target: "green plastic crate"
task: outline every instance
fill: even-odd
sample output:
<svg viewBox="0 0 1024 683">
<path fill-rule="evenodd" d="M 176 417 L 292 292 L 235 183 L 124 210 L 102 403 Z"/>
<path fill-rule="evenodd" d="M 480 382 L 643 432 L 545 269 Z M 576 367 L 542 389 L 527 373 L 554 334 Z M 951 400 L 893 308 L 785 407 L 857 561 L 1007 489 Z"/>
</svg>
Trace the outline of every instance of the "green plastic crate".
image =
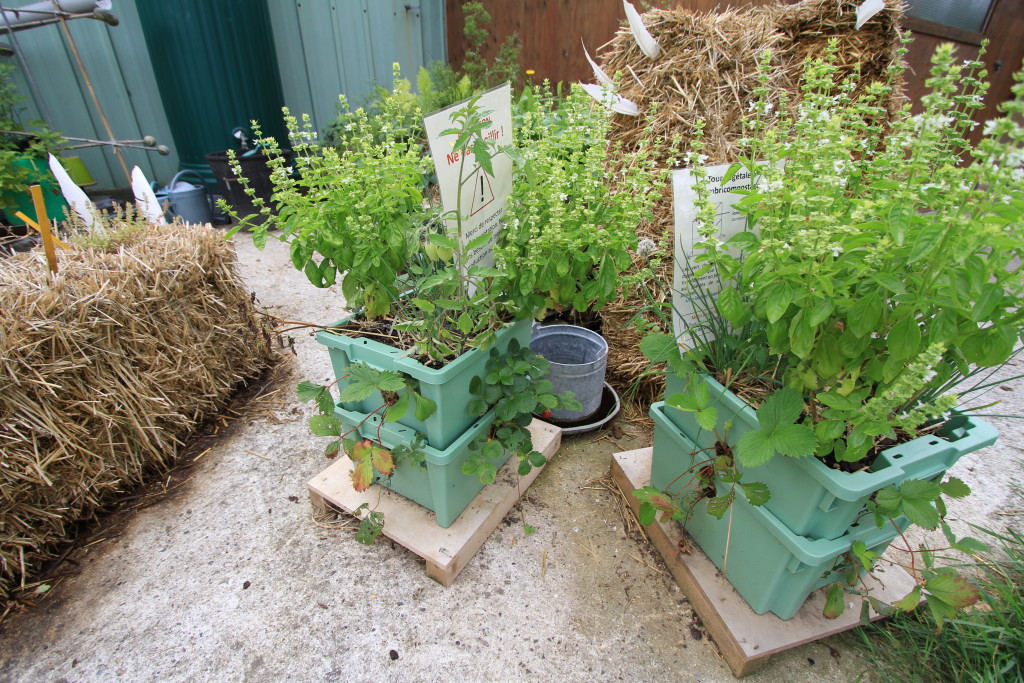
<svg viewBox="0 0 1024 683">
<path fill-rule="evenodd" d="M 492 410 L 471 424 L 448 448 L 442 450 L 424 446 L 425 458 L 424 468 L 411 466 L 407 463 L 400 464 L 392 476 L 386 479 L 376 476 L 375 482 L 419 504 L 435 513 L 437 525 L 448 528 L 484 487 L 476 475 L 466 475 L 461 472 L 462 465 L 472 452 L 470 447 L 477 438 L 489 429 L 494 420 L 494 411 Z M 378 415 L 368 416 L 336 406 L 335 412 L 347 429 L 357 428 L 360 437 L 379 443 L 389 450 L 401 444 L 408 444 L 416 437 L 416 430 L 398 423 L 383 423 Z M 495 464 L 499 469 L 507 460 L 510 454 L 507 450 Z M 347 438 L 357 438 L 355 432 Z"/>
<path fill-rule="evenodd" d="M 834 569 L 855 540 L 863 541 L 868 549 L 882 554 L 898 533 L 891 525 L 879 529 L 870 523 L 856 524 L 838 539 L 810 539 L 796 534 L 763 506 L 758 507 L 748 504 L 741 487 L 736 487 L 737 496 L 729 512 L 720 520 L 708 514 L 704 499 L 694 507 L 691 517 L 683 526 L 697 544 L 756 613 L 772 612 L 783 619 L 793 618 L 813 591 L 842 578 Z M 654 451 L 652 462 L 652 484 L 656 485 L 655 463 L 660 460 L 675 460 L 696 450 L 695 444 L 665 416 L 663 402 L 652 405 L 650 413 L 656 424 Z"/>
<path fill-rule="evenodd" d="M 776 457 L 762 467 L 742 468 L 745 482 L 762 482 L 768 486 L 772 497 L 765 507 L 796 534 L 814 538 L 834 539 L 843 536 L 863 513 L 865 504 L 879 489 L 911 479 L 931 479 L 942 475 L 963 456 L 994 443 L 998 435 L 997 429 L 980 419 L 954 412 L 954 416 L 940 433 L 920 437 L 886 450 L 872 463 L 871 470 L 849 473 L 827 467 L 817 458 Z M 733 421 L 726 441 L 733 447 L 745 432 L 758 427 L 756 412 L 742 400 L 714 379 L 705 375 L 703 379 L 710 387 L 713 399 L 717 401 L 719 426 L 715 430 L 722 434 L 724 422 Z M 701 448 L 711 448 L 717 440 L 714 433 L 697 426 L 694 413 L 666 407 L 665 417 Z M 666 396 L 682 391 L 683 381 L 671 375 L 667 380 Z"/>
<path fill-rule="evenodd" d="M 328 348 L 336 378 L 346 377 L 350 363 L 361 362 L 380 370 L 392 370 L 404 373 L 419 381 L 419 393 L 436 404 L 436 411 L 425 421 L 416 420 L 414 409 L 409 410 L 397 423 L 423 433 L 432 448 L 446 450 L 478 419 L 469 413 L 468 405 L 474 398 L 469 391 L 469 384 L 474 376 L 482 375 L 491 349 L 472 349 L 440 369 L 430 368 L 408 357 L 404 351 L 370 339 L 361 337 L 348 337 L 328 331 L 317 332 L 317 341 Z M 528 346 L 531 332 L 531 320 L 525 318 L 498 332 L 497 339 L 493 347 L 503 352 L 513 338 L 523 346 Z M 364 401 L 342 403 L 345 410 L 365 416 L 380 408 L 384 403 L 381 393 L 376 391 Z M 338 391 L 343 390 L 349 383 L 344 380 L 337 382 Z M 352 318 L 346 318 L 333 326 L 342 326 Z"/>
</svg>

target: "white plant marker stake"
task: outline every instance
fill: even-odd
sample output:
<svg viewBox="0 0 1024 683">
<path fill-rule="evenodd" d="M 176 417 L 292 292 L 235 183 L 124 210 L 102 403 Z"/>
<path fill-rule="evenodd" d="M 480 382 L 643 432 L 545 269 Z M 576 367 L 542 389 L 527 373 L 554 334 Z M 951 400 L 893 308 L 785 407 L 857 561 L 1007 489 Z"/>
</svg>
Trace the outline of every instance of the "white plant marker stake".
<svg viewBox="0 0 1024 683">
<path fill-rule="evenodd" d="M 661 51 L 661 47 L 645 26 L 640 15 L 632 4 L 626 0 L 623 1 L 626 16 L 635 39 L 642 52 L 650 59 L 656 59 Z"/>
<path fill-rule="evenodd" d="M 49 158 L 50 170 L 58 182 L 62 193 L 65 199 L 86 226 L 91 230 L 96 229 L 94 212 L 95 206 L 85 193 L 71 178 L 60 162 L 54 155 L 50 153 Z"/>
<path fill-rule="evenodd" d="M 874 16 L 885 8 L 884 0 L 866 0 L 856 9 L 856 20 L 855 29 L 859 29 Z"/>
<path fill-rule="evenodd" d="M 616 94 L 608 88 L 595 84 L 581 84 L 588 94 L 601 104 L 617 113 L 632 116 L 639 116 L 640 111 L 637 105 L 631 101 Z"/>
<path fill-rule="evenodd" d="M 167 225 L 163 211 L 146 177 L 139 167 L 135 166 L 132 170 L 132 187 L 137 207 L 143 214 L 149 222 L 160 225 Z"/>
<path fill-rule="evenodd" d="M 606 85 L 614 92 L 616 89 L 614 82 L 600 67 L 591 57 L 581 39 L 585 55 L 588 61 L 592 67 L 597 80 Z"/>
</svg>

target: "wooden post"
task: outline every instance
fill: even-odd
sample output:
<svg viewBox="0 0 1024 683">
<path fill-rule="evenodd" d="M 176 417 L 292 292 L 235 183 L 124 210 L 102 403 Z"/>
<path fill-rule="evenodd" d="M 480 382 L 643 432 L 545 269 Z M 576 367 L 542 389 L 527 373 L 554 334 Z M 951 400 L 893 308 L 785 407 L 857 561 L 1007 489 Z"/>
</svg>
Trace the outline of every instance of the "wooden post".
<svg viewBox="0 0 1024 683">
<path fill-rule="evenodd" d="M 41 234 L 42 232 L 38 224 L 24 213 L 18 211 L 15 212 L 15 216 L 24 222 L 29 227 L 35 230 Z M 69 245 L 51 233 L 52 239 L 55 245 L 65 250 L 70 249 Z"/>
<path fill-rule="evenodd" d="M 50 230 L 50 226 L 40 185 L 32 185 L 30 190 L 36 212 L 37 221 L 42 238 L 45 253 L 48 265 L 51 273 L 56 274 L 58 270 L 53 238 Z"/>
</svg>

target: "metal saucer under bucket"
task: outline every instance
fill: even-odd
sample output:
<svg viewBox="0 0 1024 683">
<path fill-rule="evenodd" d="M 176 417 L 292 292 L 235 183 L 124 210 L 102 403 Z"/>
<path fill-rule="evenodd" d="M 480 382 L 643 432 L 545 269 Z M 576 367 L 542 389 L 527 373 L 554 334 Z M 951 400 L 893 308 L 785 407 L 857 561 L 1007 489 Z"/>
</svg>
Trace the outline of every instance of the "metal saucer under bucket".
<svg viewBox="0 0 1024 683">
<path fill-rule="evenodd" d="M 556 325 L 544 326 L 534 325 L 530 345 L 532 352 L 550 361 L 550 373 L 548 378 L 553 384 L 553 392 L 557 394 L 571 390 L 582 405 L 582 411 L 556 410 L 551 414 L 554 421 L 575 421 L 589 417 L 597 411 L 601 404 L 608 353 L 608 344 L 599 334 L 585 328 L 571 325 Z"/>
</svg>

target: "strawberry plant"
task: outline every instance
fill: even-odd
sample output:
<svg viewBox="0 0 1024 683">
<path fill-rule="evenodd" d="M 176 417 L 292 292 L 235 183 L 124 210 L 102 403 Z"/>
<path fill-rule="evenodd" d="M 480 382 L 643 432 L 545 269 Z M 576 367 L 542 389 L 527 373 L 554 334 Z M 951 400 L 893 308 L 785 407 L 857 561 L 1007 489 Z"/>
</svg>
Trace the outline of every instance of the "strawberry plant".
<svg viewBox="0 0 1024 683">
<path fill-rule="evenodd" d="M 355 465 L 352 474 L 354 490 L 365 491 L 374 481 L 376 476 L 388 477 L 393 474 L 399 461 L 407 460 L 418 466 L 423 466 L 422 446 L 426 443 L 419 433 L 411 444 L 398 446 L 390 451 L 369 440 L 354 440 L 346 437 L 358 430 L 362 423 L 346 430 L 341 420 L 335 413 L 334 398 L 330 391 L 331 385 L 319 385 L 306 381 L 299 383 L 297 394 L 301 402 L 315 401 L 317 413 L 309 419 L 310 429 L 315 435 L 334 437 L 324 450 L 328 458 L 334 458 L 343 446 Z M 341 401 L 360 401 L 376 391 L 380 391 L 385 401 L 379 409 L 366 416 L 364 421 L 377 412 L 381 414 L 382 422 L 397 422 L 414 404 L 417 418 L 424 421 L 436 408 L 434 403 L 417 392 L 417 381 L 396 371 L 375 369 L 359 362 L 349 366 L 350 374 L 336 381 L 349 381 L 339 395 Z"/>
<path fill-rule="evenodd" d="M 580 410 L 581 406 L 570 391 L 557 395 L 552 392 L 553 384 L 547 378 L 551 363 L 512 339 L 505 354 L 491 349 L 484 376 L 474 377 L 470 384 L 470 392 L 476 397 L 469 407 L 471 414 L 482 416 L 493 407 L 497 416 L 488 434 L 482 435 L 474 446 L 474 453 L 463 463 L 463 473 L 478 476 L 481 482 L 490 483 L 494 481 L 497 471 L 495 463 L 506 452 L 514 453 L 519 460 L 518 473 L 523 477 L 534 467 L 542 467 L 546 462 L 545 456 L 533 449 L 532 438 L 528 428 L 535 414 L 548 412 L 554 409 Z"/>
</svg>

